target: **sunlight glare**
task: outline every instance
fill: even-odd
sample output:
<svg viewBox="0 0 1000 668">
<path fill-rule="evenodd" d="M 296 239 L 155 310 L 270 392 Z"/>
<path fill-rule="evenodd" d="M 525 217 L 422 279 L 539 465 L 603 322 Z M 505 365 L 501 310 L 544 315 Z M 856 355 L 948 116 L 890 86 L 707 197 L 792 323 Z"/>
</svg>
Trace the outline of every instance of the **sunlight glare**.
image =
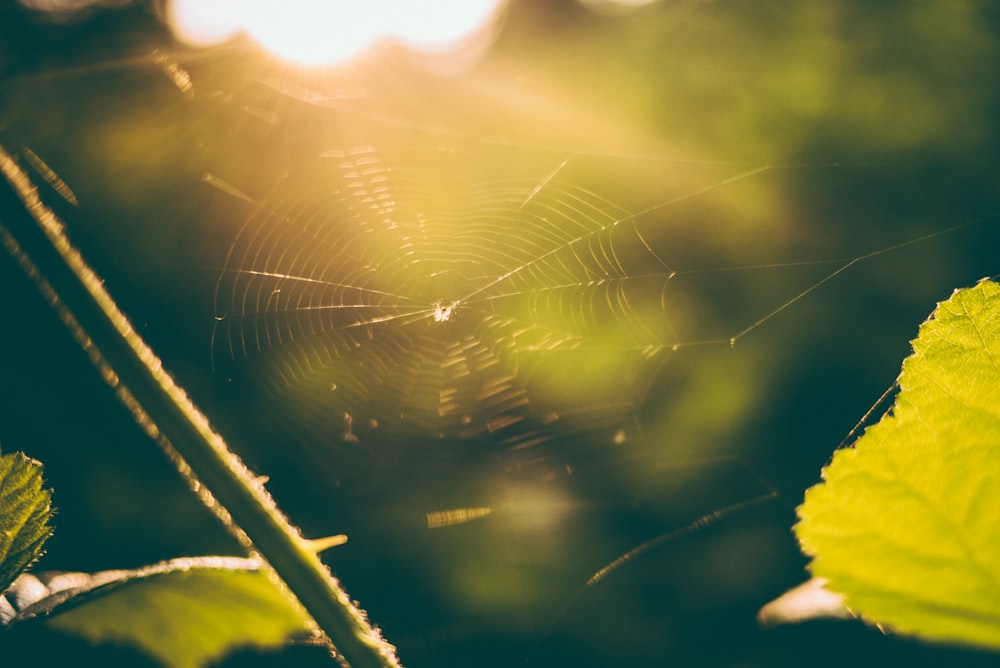
<svg viewBox="0 0 1000 668">
<path fill-rule="evenodd" d="M 167 20 L 176 36 L 182 41 L 193 46 L 208 46 L 225 41 L 235 36 L 240 30 L 239 22 L 235 15 L 238 10 L 238 4 L 232 0 L 220 0 L 211 3 L 200 0 L 173 0 L 169 5 L 167 11 Z"/>
<path fill-rule="evenodd" d="M 433 51 L 444 50 L 495 21 L 503 3 L 499 0 L 436 0 L 436 2 L 416 3 L 403 1 L 394 2 L 392 34 L 406 45 L 419 50 Z"/>
<path fill-rule="evenodd" d="M 396 42 L 419 51 L 438 52 L 447 50 L 491 25 L 499 16 L 504 0 L 439 0 L 435 2 L 413 3 L 406 0 L 369 0 L 365 3 L 324 0 L 262 0 L 248 4 L 231 0 L 172 0 L 167 10 L 167 20 L 178 39 L 192 45 L 205 46 L 225 41 L 243 32 L 273 55 L 295 64 L 310 66 L 338 64 L 357 56 L 377 43 Z"/>
</svg>

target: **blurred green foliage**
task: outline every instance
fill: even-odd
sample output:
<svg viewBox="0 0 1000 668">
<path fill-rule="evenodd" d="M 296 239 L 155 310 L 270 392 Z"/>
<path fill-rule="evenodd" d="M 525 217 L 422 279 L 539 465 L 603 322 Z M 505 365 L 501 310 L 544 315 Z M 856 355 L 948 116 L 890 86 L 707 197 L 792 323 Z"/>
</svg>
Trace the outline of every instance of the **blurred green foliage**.
<svg viewBox="0 0 1000 668">
<path fill-rule="evenodd" d="M 849 260 L 997 213 L 997 92 L 989 66 L 996 61 L 1000 17 L 988 2 L 660 2 L 621 17 L 598 17 L 567 1 L 512 2 L 498 41 L 478 68 L 458 76 L 437 78 L 390 54 L 322 77 L 280 68 L 242 43 L 211 53 L 179 52 L 144 2 L 53 26 L 7 3 L 0 14 L 0 143 L 32 149 L 72 187 L 80 207 L 43 192 L 68 224 L 71 235 L 170 370 L 254 468 L 267 476 L 280 505 L 309 536 L 346 532 L 351 541 L 329 558 L 332 566 L 411 666 L 511 665 L 529 656 L 536 665 L 836 665 L 859 660 L 926 665 L 987 665 L 988 656 L 928 648 L 844 626 L 813 626 L 762 633 L 752 621 L 759 605 L 803 578 L 803 562 L 790 531 L 792 509 L 838 443 L 892 380 L 918 321 L 953 288 L 995 272 L 996 225 L 988 221 L 863 261 L 761 324 L 755 324 L 840 266 L 819 260 Z M 445 441 L 423 431 L 387 437 L 356 423 L 360 444 L 346 442 L 342 417 L 309 407 L 310 388 L 284 398 L 213 356 L 214 291 L 226 253 L 253 208 L 202 181 L 211 172 L 255 198 L 270 194 L 310 203 L 322 197 L 322 180 L 302 186 L 315 149 L 364 145 L 427 156 L 439 147 L 458 156 L 406 163 L 416 173 L 446 163 L 472 183 L 499 175 L 536 183 L 572 154 L 564 178 L 632 212 L 646 211 L 648 240 L 679 273 L 668 291 L 670 323 L 660 321 L 659 292 L 634 306 L 640 323 L 690 346 L 639 358 L 612 344 L 587 356 L 545 357 L 528 381 L 560 410 L 542 445 L 513 451 L 486 435 Z M 113 399 L 12 262 L 0 262 L 8 318 L 0 336 L 0 443 L 44 460 L 61 514 L 44 567 L 77 570 L 133 567 L 176 556 L 237 550 Z M 593 587 L 579 589 L 596 570 L 643 542 L 773 487 L 780 499 L 685 537 L 630 562 Z M 429 530 L 424 513 L 486 505 L 495 511 L 481 520 Z M 184 95 L 150 55 L 154 48 L 177 59 L 193 77 L 194 96 Z M 302 90 L 324 92 L 323 104 L 303 104 Z M 721 270 L 792 262 L 801 266 Z M 232 666 L 270 660 L 243 655 Z"/>
</svg>

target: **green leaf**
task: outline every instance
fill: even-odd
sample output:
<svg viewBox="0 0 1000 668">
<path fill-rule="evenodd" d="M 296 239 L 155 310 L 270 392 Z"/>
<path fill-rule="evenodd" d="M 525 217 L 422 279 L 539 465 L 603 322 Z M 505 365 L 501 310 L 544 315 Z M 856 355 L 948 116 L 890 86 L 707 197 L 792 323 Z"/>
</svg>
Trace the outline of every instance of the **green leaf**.
<svg viewBox="0 0 1000 668">
<path fill-rule="evenodd" d="M 851 448 L 838 451 L 823 472 L 824 482 L 807 491 L 795 530 L 804 552 L 814 558 L 809 568 L 830 590 L 844 595 L 846 607 L 870 622 L 925 639 L 1000 649 L 1000 285 L 984 280 L 975 287 L 955 292 L 920 328 L 913 354 L 904 361 L 895 406 Z"/>
<path fill-rule="evenodd" d="M 51 493 L 42 487 L 41 464 L 18 452 L 0 456 L 0 593 L 5 592 L 12 582 L 40 556 L 43 543 L 51 535 L 52 529 L 48 522 L 51 516 Z"/>
<path fill-rule="evenodd" d="M 12 622 L 20 623 L 40 618 L 50 627 L 84 637 L 93 642 L 114 642 L 134 645 L 170 668 L 199 668 L 239 647 L 278 647 L 295 636 L 307 636 L 313 625 L 308 615 L 295 600 L 276 584 L 258 560 L 222 557 L 176 559 L 135 570 L 108 571 L 91 574 L 77 573 L 39 574 L 37 578 L 48 590 L 22 609 Z"/>
</svg>

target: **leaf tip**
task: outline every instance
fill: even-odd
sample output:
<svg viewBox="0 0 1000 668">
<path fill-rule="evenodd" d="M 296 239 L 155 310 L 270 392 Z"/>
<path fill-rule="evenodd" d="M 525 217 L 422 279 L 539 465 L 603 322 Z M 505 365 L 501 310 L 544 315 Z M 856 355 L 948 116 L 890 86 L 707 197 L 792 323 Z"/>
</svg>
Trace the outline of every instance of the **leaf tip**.
<svg viewBox="0 0 1000 668">
<path fill-rule="evenodd" d="M 844 605 L 844 596 L 826 588 L 827 582 L 824 578 L 813 578 L 797 586 L 762 607 L 758 612 L 757 621 L 762 627 L 769 628 L 783 624 L 797 623 L 815 619 L 852 619 L 856 616 Z"/>
</svg>

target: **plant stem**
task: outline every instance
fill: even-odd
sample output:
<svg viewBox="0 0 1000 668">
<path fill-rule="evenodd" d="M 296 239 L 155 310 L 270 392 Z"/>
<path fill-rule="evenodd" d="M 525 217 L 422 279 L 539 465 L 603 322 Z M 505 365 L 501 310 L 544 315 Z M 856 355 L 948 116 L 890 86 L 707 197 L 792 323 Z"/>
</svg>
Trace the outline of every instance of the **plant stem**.
<svg viewBox="0 0 1000 668">
<path fill-rule="evenodd" d="M 206 418 L 162 366 L 161 361 L 136 332 L 95 273 L 70 242 L 58 217 L 40 199 L 36 189 L 11 155 L 0 146 L 0 242 L 32 280 L 141 427 L 158 442 L 193 489 L 248 549 L 254 549 L 264 558 L 333 644 L 339 660 L 353 668 L 389 668 L 399 666 L 394 648 L 374 629 L 295 527 L 282 515 L 269 493 L 213 429 Z"/>
</svg>

